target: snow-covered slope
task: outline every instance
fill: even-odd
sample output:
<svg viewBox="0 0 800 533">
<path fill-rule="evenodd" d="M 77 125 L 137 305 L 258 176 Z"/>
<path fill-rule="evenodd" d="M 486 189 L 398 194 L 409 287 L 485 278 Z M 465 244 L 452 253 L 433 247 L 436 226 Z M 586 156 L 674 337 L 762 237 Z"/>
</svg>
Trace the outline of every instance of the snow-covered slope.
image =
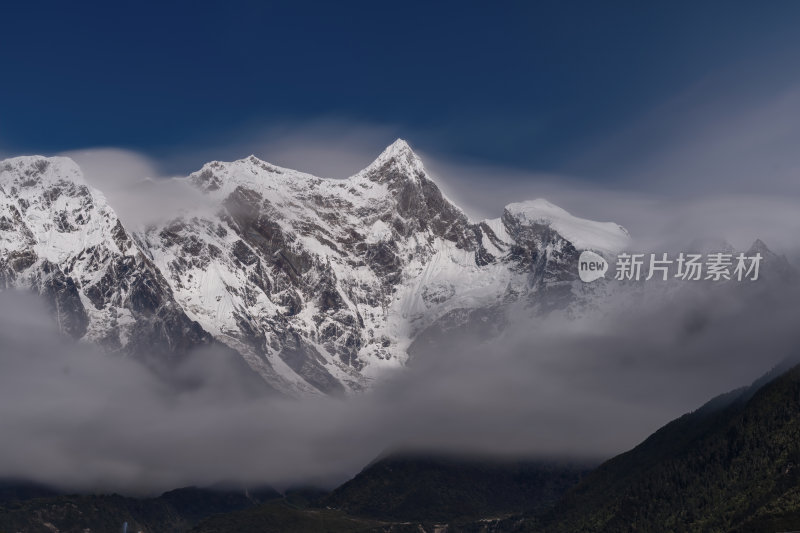
<svg viewBox="0 0 800 533">
<path fill-rule="evenodd" d="M 500 218 L 473 223 L 443 195 L 406 142 L 398 139 L 362 172 L 343 180 L 321 178 L 275 166 L 251 156 L 235 162 L 211 162 L 185 179 L 209 198 L 210 204 L 146 229 L 124 228 L 101 194 L 84 183 L 80 170 L 69 159 L 28 157 L 0 162 L 0 278 L 6 286 L 34 286 L 44 293 L 47 279 L 58 278 L 70 296 L 70 313 L 55 309 L 71 334 L 118 349 L 133 350 L 164 344 L 158 353 L 175 354 L 213 340 L 234 349 L 272 386 L 285 392 L 334 394 L 363 389 L 388 368 L 403 366 L 422 338 L 430 340 L 432 331 L 467 323 L 475 312 L 500 316 L 505 305 L 520 303 L 533 311 L 567 307 L 580 300 L 583 288 L 577 279 L 576 260 L 582 248 L 612 253 L 625 246 L 628 233 L 618 225 L 582 220 L 543 200 L 510 204 Z M 165 319 L 161 343 L 145 341 Z"/>
<path fill-rule="evenodd" d="M 505 209 L 508 214 L 526 225 L 539 224 L 550 226 L 579 249 L 590 249 L 602 252 L 615 253 L 627 246 L 630 240 L 628 232 L 620 225 L 610 222 L 597 222 L 573 216 L 565 210 L 543 199 L 509 204 Z"/>
<path fill-rule="evenodd" d="M 51 303 L 62 330 L 75 337 L 98 343 L 110 350 L 138 351 L 151 357 L 151 362 L 160 364 L 197 345 L 212 341 L 196 323 L 192 323 L 174 301 L 169 285 L 127 232 L 101 193 L 87 185 L 78 166 L 68 158 L 19 157 L 0 162 L 0 287 L 23 287 L 36 289 Z"/>
</svg>

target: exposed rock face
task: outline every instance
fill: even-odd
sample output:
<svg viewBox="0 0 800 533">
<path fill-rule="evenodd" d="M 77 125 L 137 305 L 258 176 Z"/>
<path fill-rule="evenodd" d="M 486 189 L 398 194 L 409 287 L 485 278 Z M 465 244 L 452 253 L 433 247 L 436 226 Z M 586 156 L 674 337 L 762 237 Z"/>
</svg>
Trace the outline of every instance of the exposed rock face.
<svg viewBox="0 0 800 533">
<path fill-rule="evenodd" d="M 164 362 L 179 356 L 196 346 L 210 343 L 213 339 L 199 324 L 189 319 L 174 299 L 171 288 L 160 272 L 129 235 L 101 194 L 86 184 L 78 167 L 68 158 L 21 157 L 0 162 L 0 285 L 5 288 L 15 287 L 36 290 L 49 302 L 61 329 L 74 338 L 86 338 L 112 350 L 123 350 L 149 355 L 155 361 Z"/>
<path fill-rule="evenodd" d="M 324 179 L 271 165 L 253 157 L 229 163 L 212 162 L 183 180 L 204 193 L 215 208 L 182 213 L 167 222 L 136 230 L 124 227 L 101 193 L 86 184 L 77 165 L 65 158 L 21 157 L 0 162 L 0 286 L 33 288 L 47 298 L 65 333 L 102 344 L 108 349 L 145 355 L 155 361 L 175 359 L 195 347 L 217 341 L 238 352 L 271 386 L 285 392 L 339 394 L 364 388 L 385 369 L 404 365 L 415 342 L 431 342 L 439 332 L 479 320 L 490 330 L 501 330 L 508 305 L 519 305 L 534 312 L 568 308 L 586 290 L 577 279 L 576 260 L 583 247 L 609 252 L 627 240 L 627 233 L 619 225 L 581 220 L 542 200 L 509 205 L 500 218 L 475 223 L 446 199 L 407 144 L 398 139 L 367 168 L 346 180 Z"/>
</svg>

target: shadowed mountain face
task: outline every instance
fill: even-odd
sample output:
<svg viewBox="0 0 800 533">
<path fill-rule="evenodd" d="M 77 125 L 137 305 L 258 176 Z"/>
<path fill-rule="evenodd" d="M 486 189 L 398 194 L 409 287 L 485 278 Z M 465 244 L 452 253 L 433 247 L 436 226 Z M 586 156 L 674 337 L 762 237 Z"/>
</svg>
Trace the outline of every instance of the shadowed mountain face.
<svg viewBox="0 0 800 533">
<path fill-rule="evenodd" d="M 354 478 L 331 493 L 317 489 L 289 489 L 282 495 L 269 488 L 244 491 L 201 489 L 191 487 L 169 491 L 156 498 L 133 498 L 116 495 L 58 495 L 50 489 L 23 483 L 6 483 L 7 500 L 0 502 L 0 531 L 79 533 L 117 531 L 123 522 L 128 522 L 130 531 L 158 532 L 171 531 L 227 532 L 376 531 L 417 531 L 430 528 L 431 524 L 452 522 L 468 528 L 475 519 L 503 517 L 529 511 L 542 511 L 550 506 L 589 470 L 585 464 L 507 461 L 422 455 L 399 455 L 385 458 L 370 465 Z"/>
<path fill-rule="evenodd" d="M 451 521 L 456 519 L 496 517 L 529 511 L 539 511 L 549 507 L 569 488 L 576 484 L 590 469 L 586 464 L 549 462 L 509 462 L 440 456 L 405 456 L 387 457 L 367 467 L 353 479 L 337 489 L 323 501 L 324 505 L 355 515 L 385 520 L 406 521 Z"/>
<path fill-rule="evenodd" d="M 593 472 L 564 498 L 556 508 L 542 518 L 528 522 L 523 530 L 552 532 L 583 531 L 609 532 L 708 531 L 765 532 L 800 530 L 800 366 L 796 366 L 782 373 L 776 370 L 750 387 L 718 397 L 693 413 L 687 414 L 664 427 L 634 449 L 607 462 Z"/>
<path fill-rule="evenodd" d="M 579 219 L 543 200 L 508 205 L 500 218 L 475 223 L 445 197 L 406 143 L 398 139 L 364 170 L 345 180 L 324 179 L 271 165 L 253 157 L 230 163 L 212 162 L 188 177 L 174 180 L 208 200 L 194 210 L 172 214 L 146 227 L 126 227 L 101 193 L 87 184 L 78 165 L 65 158 L 20 157 L 0 162 L 0 287 L 33 289 L 47 299 L 62 331 L 70 336 L 98 343 L 106 349 L 145 357 L 154 366 L 166 366 L 196 347 L 217 343 L 237 352 L 271 387 L 289 394 L 338 394 L 366 388 L 377 375 L 406 364 L 410 352 L 419 351 L 442 331 L 469 324 L 477 318 L 499 332 L 509 305 L 518 302 L 533 310 L 563 309 L 577 302 L 584 289 L 577 280 L 576 261 L 581 246 L 609 252 L 627 242 L 627 233 L 619 225 Z"/>
<path fill-rule="evenodd" d="M 13 502 L 21 501 L 38 498 L 45 498 L 59 495 L 59 491 L 45 485 L 21 480 L 10 480 L 0 480 L 0 505 L 4 505 Z"/>
<path fill-rule="evenodd" d="M 448 531 L 487 531 L 486 526 L 496 527 L 501 518 L 527 511 L 540 511 L 549 507 L 588 471 L 586 464 L 546 462 L 520 462 L 458 457 L 404 454 L 386 457 L 371 464 L 355 477 L 326 496 L 297 505 L 288 498 L 243 511 L 209 518 L 198 525 L 193 532 L 234 532 L 327 531 L 421 532 Z"/>
<path fill-rule="evenodd" d="M 118 495 L 55 495 L 56 491 L 40 486 L 35 493 L 29 483 L 8 483 L 0 485 L 4 500 L 0 506 L 0 531 L 31 533 L 58 533 L 115 532 L 122 531 L 123 524 L 127 522 L 129 531 L 141 531 L 149 533 L 184 532 L 209 516 L 253 507 L 283 497 L 271 488 L 247 491 L 200 489 L 192 487 L 173 490 L 155 498 L 135 498 Z M 14 495 L 9 494 L 13 487 Z"/>
</svg>

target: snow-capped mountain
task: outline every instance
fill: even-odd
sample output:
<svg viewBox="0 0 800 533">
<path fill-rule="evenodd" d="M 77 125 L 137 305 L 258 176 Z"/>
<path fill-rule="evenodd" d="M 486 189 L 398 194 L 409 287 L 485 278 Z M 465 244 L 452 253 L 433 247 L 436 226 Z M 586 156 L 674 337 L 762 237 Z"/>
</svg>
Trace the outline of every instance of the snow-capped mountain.
<svg viewBox="0 0 800 533">
<path fill-rule="evenodd" d="M 74 337 L 101 344 L 108 349 L 143 355 L 155 362 L 178 358 L 193 347 L 216 342 L 237 351 L 273 388 L 290 393 L 341 393 L 365 388 L 388 368 L 402 366 L 421 343 L 430 342 L 435 332 L 469 322 L 476 314 L 500 320 L 505 306 L 520 303 L 533 311 L 568 307 L 583 298 L 588 288 L 577 279 L 577 256 L 585 248 L 612 255 L 628 244 L 628 234 L 620 225 L 582 220 L 542 199 L 508 205 L 499 218 L 474 223 L 442 193 L 406 142 L 398 139 L 369 166 L 349 179 L 326 179 L 275 166 L 253 157 L 233 162 L 212 162 L 183 180 L 207 196 L 210 204 L 145 229 L 124 227 L 100 191 L 88 186 L 75 162 L 65 158 L 21 157 L 0 162 L 0 285 L 35 288 L 51 302 L 62 329 Z"/>
<path fill-rule="evenodd" d="M 174 298 L 171 288 L 156 266 L 130 236 L 102 194 L 87 185 L 78 166 L 68 158 L 19 157 L 0 162 L 0 287 L 26 287 L 38 291 L 51 303 L 61 330 L 76 338 L 85 338 L 112 350 L 124 349 L 148 356 L 153 363 L 160 363 L 197 345 L 211 342 L 212 338 L 202 327 L 188 318 Z"/>
</svg>

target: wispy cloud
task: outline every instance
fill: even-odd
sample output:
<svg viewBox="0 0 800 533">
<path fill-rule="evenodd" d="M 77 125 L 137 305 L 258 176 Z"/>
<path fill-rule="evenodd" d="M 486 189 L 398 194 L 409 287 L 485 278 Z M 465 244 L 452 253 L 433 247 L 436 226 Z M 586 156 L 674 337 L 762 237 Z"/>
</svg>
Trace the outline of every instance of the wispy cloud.
<svg viewBox="0 0 800 533">
<path fill-rule="evenodd" d="M 231 161 L 254 155 L 273 164 L 328 178 L 346 178 L 368 165 L 383 149 L 400 135 L 398 127 L 387 124 L 380 124 L 360 121 L 344 117 L 330 116 L 311 120 L 275 122 L 257 127 L 243 129 L 223 143 L 203 145 L 192 144 L 177 147 L 169 153 L 162 154 L 157 158 L 161 167 L 173 174 L 183 174 L 197 169 L 203 164 L 212 160 Z"/>
<path fill-rule="evenodd" d="M 144 225 L 170 219 L 178 215 L 182 211 L 210 205 L 208 199 L 197 190 L 180 179 L 171 179 L 165 175 L 156 161 L 142 154 L 126 150 L 111 148 L 97 148 L 67 152 L 59 154 L 73 159 L 80 167 L 87 182 L 97 189 L 105 196 L 116 213 L 131 230 Z"/>
</svg>

